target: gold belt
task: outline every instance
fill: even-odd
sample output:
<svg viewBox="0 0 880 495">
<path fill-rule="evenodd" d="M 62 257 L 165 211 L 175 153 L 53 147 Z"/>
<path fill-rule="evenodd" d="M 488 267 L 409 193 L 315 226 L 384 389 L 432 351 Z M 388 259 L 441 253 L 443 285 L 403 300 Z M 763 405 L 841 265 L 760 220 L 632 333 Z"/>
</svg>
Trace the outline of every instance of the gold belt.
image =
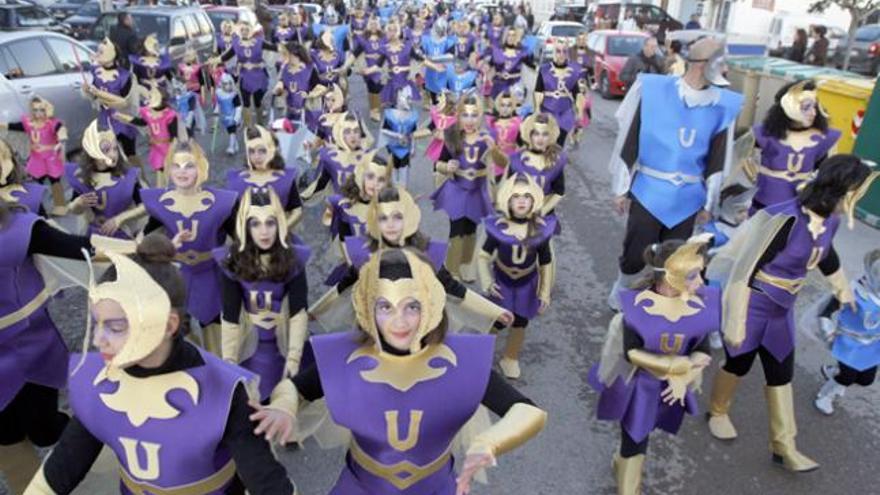
<svg viewBox="0 0 880 495">
<path fill-rule="evenodd" d="M 497 76 L 503 79 L 513 79 L 518 78 L 521 76 L 521 72 L 513 73 L 508 73 L 502 72 L 497 74 Z"/>
<path fill-rule="evenodd" d="M 139 482 L 132 479 L 125 469 L 119 469 L 121 479 L 125 486 L 135 495 L 201 495 L 218 491 L 231 481 L 236 471 L 236 465 L 231 459 L 221 470 L 206 478 L 200 481 L 170 488 L 160 488 L 144 482 Z"/>
<path fill-rule="evenodd" d="M 760 174 L 790 182 L 803 181 L 808 179 L 812 176 L 812 172 L 800 172 L 782 171 L 771 169 L 762 165 L 763 166 L 759 166 L 758 171 Z"/>
<path fill-rule="evenodd" d="M 273 330 L 281 326 L 283 320 L 280 313 L 273 312 L 273 311 L 264 310 L 256 313 L 249 312 L 247 313 L 250 320 L 253 325 L 267 330 Z"/>
<path fill-rule="evenodd" d="M 247 70 L 258 69 L 263 68 L 265 64 L 261 63 L 242 63 L 240 67 Z"/>
<path fill-rule="evenodd" d="M 391 68 L 392 72 L 396 74 L 402 73 L 406 73 L 410 71 L 410 67 L 408 66 L 396 66 Z"/>
<path fill-rule="evenodd" d="M 488 175 L 488 171 L 485 169 L 458 169 L 454 172 L 456 176 L 461 177 L 467 180 L 474 180 L 481 177 L 485 177 Z"/>
<path fill-rule="evenodd" d="M 788 279 L 772 275 L 761 270 L 756 273 L 755 278 L 756 281 L 763 282 L 786 291 L 793 295 L 797 294 L 804 284 L 804 278 L 792 279 Z"/>
<path fill-rule="evenodd" d="M 514 280 L 522 278 L 534 272 L 535 270 L 535 265 L 534 263 L 530 266 L 526 268 L 522 268 L 510 267 L 506 265 L 500 261 L 496 259 L 495 262 L 495 266 L 509 277 Z"/>
<path fill-rule="evenodd" d="M 48 289 L 44 288 L 30 301 L 19 309 L 0 317 L 0 331 L 15 324 L 28 317 L 43 305 L 48 300 L 50 295 Z"/>
<path fill-rule="evenodd" d="M 571 96 L 569 92 L 565 91 L 561 91 L 557 90 L 557 91 L 548 92 L 544 92 L 545 97 L 565 98 Z"/>
<path fill-rule="evenodd" d="M 400 490 L 404 490 L 433 474 L 447 464 L 451 458 L 451 445 L 435 460 L 427 464 L 420 466 L 408 461 L 403 461 L 390 465 L 385 465 L 374 459 L 368 454 L 364 452 L 353 438 L 349 450 L 353 460 L 368 472 L 387 481 Z"/>
<path fill-rule="evenodd" d="M 177 261 L 191 266 L 196 265 L 212 259 L 212 253 L 209 251 L 205 251 L 187 250 L 189 251 L 180 252 L 175 255 L 175 260 Z"/>
<path fill-rule="evenodd" d="M 34 143 L 30 147 L 35 151 L 40 152 L 45 151 L 49 151 L 54 150 L 56 145 L 46 145 Z"/>
<path fill-rule="evenodd" d="M 381 58 L 382 55 L 377 53 L 375 54 L 364 54 L 365 58 L 372 59 L 376 59 Z"/>
</svg>

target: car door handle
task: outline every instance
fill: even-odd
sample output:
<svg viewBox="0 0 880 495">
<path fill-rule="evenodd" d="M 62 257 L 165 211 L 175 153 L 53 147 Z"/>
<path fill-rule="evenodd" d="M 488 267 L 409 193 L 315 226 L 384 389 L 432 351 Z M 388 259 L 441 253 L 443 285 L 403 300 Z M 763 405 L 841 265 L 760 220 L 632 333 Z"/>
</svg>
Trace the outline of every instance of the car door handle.
<svg viewBox="0 0 880 495">
<path fill-rule="evenodd" d="M 24 94 L 28 94 L 33 92 L 32 87 L 29 85 L 22 85 L 19 87 L 19 91 Z"/>
<path fill-rule="evenodd" d="M 76 90 L 77 90 L 81 89 L 82 85 L 82 82 L 80 81 L 75 81 L 72 83 L 72 87 Z"/>
</svg>

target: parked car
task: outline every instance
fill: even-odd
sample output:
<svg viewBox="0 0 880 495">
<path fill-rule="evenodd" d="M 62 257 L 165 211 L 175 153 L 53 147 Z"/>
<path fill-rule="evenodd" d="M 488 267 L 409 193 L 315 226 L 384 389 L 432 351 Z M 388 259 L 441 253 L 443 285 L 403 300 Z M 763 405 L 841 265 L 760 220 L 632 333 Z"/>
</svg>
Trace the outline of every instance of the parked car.
<svg viewBox="0 0 880 495">
<path fill-rule="evenodd" d="M 663 42 L 667 32 L 683 29 L 683 24 L 671 16 L 663 9 L 649 3 L 628 2 L 599 0 L 598 2 L 590 4 L 583 22 L 590 31 L 601 29 L 618 29 L 619 25 L 625 18 L 627 12 L 631 12 L 643 26 L 647 30 L 655 33 L 659 41 Z"/>
<path fill-rule="evenodd" d="M 203 60 L 213 55 L 215 47 L 214 27 L 208 15 L 199 7 L 179 7 L 156 6 L 152 7 L 131 7 L 124 10 L 132 15 L 136 34 L 142 38 L 151 33 L 155 33 L 162 49 L 168 49 L 172 59 L 176 61 L 181 59 L 187 46 L 193 46 Z M 85 44 L 94 48 L 117 24 L 118 12 L 104 12 L 97 20 Z"/>
<path fill-rule="evenodd" d="M 21 115 L 27 112 L 29 99 L 37 94 L 54 104 L 56 115 L 66 123 L 69 135 L 68 152 L 79 148 L 83 131 L 96 113 L 91 104 L 80 92 L 92 52 L 80 42 L 61 34 L 43 31 L 0 32 L 0 118 L 3 122 L 18 121 Z M 13 132 L 10 136 L 14 148 L 20 153 L 26 153 L 27 140 L 18 139 Z"/>
<path fill-rule="evenodd" d="M 582 21 L 587 12 L 587 7 L 585 2 L 574 4 L 564 4 L 556 5 L 550 19 L 552 21 L 572 21 L 577 22 Z"/>
<path fill-rule="evenodd" d="M 640 32 L 631 32 L 612 30 L 600 30 L 591 32 L 588 36 L 587 43 L 588 52 L 593 64 L 591 71 L 593 80 L 597 82 L 600 94 L 607 99 L 624 95 L 627 89 L 624 83 L 619 79 L 619 75 L 628 57 L 639 52 L 648 38 L 648 34 Z"/>
<path fill-rule="evenodd" d="M 263 29 L 262 25 L 258 22 L 257 17 L 251 9 L 244 7 L 207 5 L 203 7 L 214 27 L 215 32 L 219 32 L 221 23 L 226 20 L 236 23 L 240 22 L 244 22 L 250 25 L 253 33 L 261 33 Z"/>
<path fill-rule="evenodd" d="M 851 49 L 851 53 L 849 69 L 851 71 L 874 76 L 880 74 L 880 24 L 869 24 L 861 27 L 856 31 Z M 834 55 L 833 61 L 838 68 L 842 68 L 846 52 L 846 41 L 841 41 Z"/>
<path fill-rule="evenodd" d="M 577 36 L 586 31 L 586 27 L 582 24 L 577 22 L 561 21 L 548 21 L 541 24 L 536 33 L 539 40 L 539 60 L 550 59 L 552 58 L 556 49 L 561 48 L 567 50 L 574 44 Z"/>
<path fill-rule="evenodd" d="M 58 2 L 50 4 L 47 8 L 54 17 L 60 21 L 74 14 L 82 5 L 89 0 L 59 0 Z"/>
<path fill-rule="evenodd" d="M 25 31 L 32 30 L 57 32 L 67 34 L 69 30 L 68 27 L 54 18 L 48 10 L 38 5 L 21 2 L 0 4 L 0 31 Z"/>
<path fill-rule="evenodd" d="M 77 39 L 83 39 L 88 38 L 89 34 L 101 13 L 100 8 L 100 3 L 95 0 L 89 0 L 78 9 L 75 14 L 65 19 L 64 23 L 68 25 L 70 29 L 71 36 Z"/>
</svg>

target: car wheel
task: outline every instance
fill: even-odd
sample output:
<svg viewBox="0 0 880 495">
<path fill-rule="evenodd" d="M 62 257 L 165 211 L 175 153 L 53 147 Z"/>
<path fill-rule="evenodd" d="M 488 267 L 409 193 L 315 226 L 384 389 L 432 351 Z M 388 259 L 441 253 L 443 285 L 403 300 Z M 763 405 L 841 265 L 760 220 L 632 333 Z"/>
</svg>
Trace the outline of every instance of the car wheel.
<svg viewBox="0 0 880 495">
<path fill-rule="evenodd" d="M 601 96 L 605 99 L 612 99 L 613 97 L 611 92 L 610 81 L 607 72 L 603 72 L 601 75 L 599 85 L 599 89 Z"/>
</svg>

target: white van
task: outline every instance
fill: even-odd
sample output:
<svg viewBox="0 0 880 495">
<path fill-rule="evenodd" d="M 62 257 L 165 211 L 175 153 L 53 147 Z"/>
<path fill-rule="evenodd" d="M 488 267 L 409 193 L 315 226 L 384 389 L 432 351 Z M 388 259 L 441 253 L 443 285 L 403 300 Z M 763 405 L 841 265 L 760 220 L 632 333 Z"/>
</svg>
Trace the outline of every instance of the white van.
<svg viewBox="0 0 880 495">
<path fill-rule="evenodd" d="M 804 14 L 798 14 L 787 12 L 777 12 L 774 17 L 770 26 L 768 48 L 771 56 L 784 56 L 793 43 L 797 29 L 805 29 L 809 38 L 810 34 L 810 26 L 819 25 L 825 26 L 828 30 L 827 36 L 830 41 L 841 33 L 845 33 L 845 26 L 838 26 L 829 22 L 828 17 L 820 15 Z M 829 47 L 830 54 L 834 47 Z"/>
</svg>

